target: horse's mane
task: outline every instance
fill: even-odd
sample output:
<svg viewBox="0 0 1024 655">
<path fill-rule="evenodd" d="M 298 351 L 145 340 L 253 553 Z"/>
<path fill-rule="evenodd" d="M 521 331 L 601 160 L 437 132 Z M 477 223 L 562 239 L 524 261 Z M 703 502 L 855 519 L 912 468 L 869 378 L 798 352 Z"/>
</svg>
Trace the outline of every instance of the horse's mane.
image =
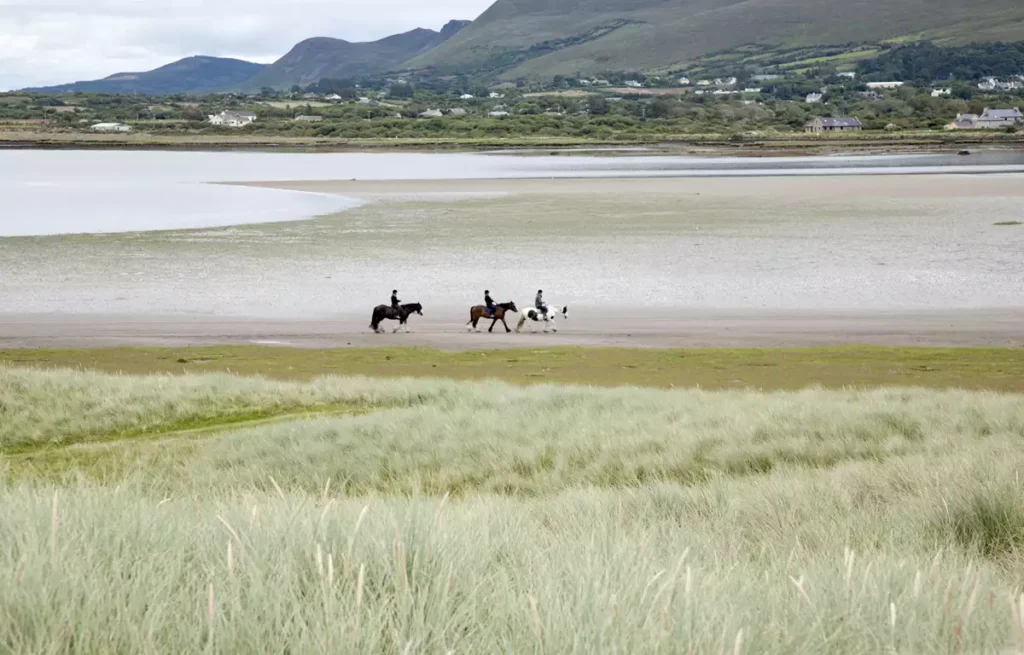
<svg viewBox="0 0 1024 655">
<path fill-rule="evenodd" d="M 504 303 L 498 303 L 498 306 L 506 310 L 510 309 L 512 304 L 515 304 L 512 302 L 508 302 Z"/>
<path fill-rule="evenodd" d="M 422 308 L 422 305 L 419 303 L 406 303 L 408 304 L 403 304 L 399 306 L 403 309 L 419 308 Z"/>
</svg>

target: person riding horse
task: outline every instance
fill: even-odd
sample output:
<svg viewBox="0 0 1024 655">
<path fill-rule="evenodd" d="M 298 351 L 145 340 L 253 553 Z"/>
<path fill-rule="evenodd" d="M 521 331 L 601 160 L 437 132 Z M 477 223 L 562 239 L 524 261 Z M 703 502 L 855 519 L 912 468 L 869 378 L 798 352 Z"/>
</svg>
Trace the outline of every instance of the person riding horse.
<svg viewBox="0 0 1024 655">
<path fill-rule="evenodd" d="M 495 313 L 495 303 L 489 294 L 489 290 L 485 290 L 485 299 L 484 297 L 485 306 L 490 317 L 493 317 Z"/>
<path fill-rule="evenodd" d="M 545 316 L 545 319 L 549 313 L 548 305 L 543 301 L 543 291 L 539 289 L 535 298 L 535 308 Z"/>
<path fill-rule="evenodd" d="M 397 290 L 393 290 L 391 296 L 390 303 L 392 308 L 398 309 L 401 303 L 397 296 Z"/>
</svg>

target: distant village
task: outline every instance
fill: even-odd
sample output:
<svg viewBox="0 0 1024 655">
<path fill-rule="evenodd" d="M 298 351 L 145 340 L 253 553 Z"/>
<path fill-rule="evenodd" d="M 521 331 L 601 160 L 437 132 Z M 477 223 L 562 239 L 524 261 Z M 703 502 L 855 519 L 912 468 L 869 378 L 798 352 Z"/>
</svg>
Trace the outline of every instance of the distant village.
<svg viewBox="0 0 1024 655">
<path fill-rule="evenodd" d="M 469 137 L 518 134 L 566 135 L 590 139 L 638 136 L 651 133 L 684 134 L 713 133 L 754 137 L 795 131 L 824 136 L 865 131 L 942 130 L 1024 131 L 1024 74 L 924 81 L 900 81 L 834 69 L 817 72 L 789 71 L 712 75 L 681 71 L 660 74 L 622 73 L 593 76 L 557 76 L 546 82 L 525 82 L 485 85 L 471 80 L 388 77 L 366 80 L 327 80 L 286 91 L 265 88 L 259 92 L 154 98 L 81 94 L 24 97 L 22 109 L 14 101 L 0 102 L 0 123 L 6 125 L 42 125 L 104 133 L 240 130 L 319 137 L 398 137 L 425 138 L 448 131 Z"/>
</svg>

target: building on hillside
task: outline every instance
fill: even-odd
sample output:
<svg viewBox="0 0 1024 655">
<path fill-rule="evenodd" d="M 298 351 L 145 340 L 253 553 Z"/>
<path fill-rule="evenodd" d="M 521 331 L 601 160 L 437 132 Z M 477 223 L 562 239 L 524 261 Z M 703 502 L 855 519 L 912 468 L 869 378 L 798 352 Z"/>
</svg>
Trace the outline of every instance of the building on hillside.
<svg viewBox="0 0 1024 655">
<path fill-rule="evenodd" d="M 858 132 L 862 130 L 862 124 L 857 117 L 817 117 L 805 124 L 805 132 L 813 134 L 833 133 L 842 132 Z"/>
<path fill-rule="evenodd" d="M 323 117 L 318 115 L 301 115 L 295 117 L 294 121 L 297 122 L 312 123 L 319 122 L 323 121 Z"/>
<path fill-rule="evenodd" d="M 936 98 L 942 97 L 946 97 L 950 96 L 952 92 L 952 88 L 936 88 L 931 91 L 931 97 Z"/>
<path fill-rule="evenodd" d="M 903 86 L 905 83 L 901 81 L 889 81 L 885 82 L 869 82 L 865 85 L 870 89 L 886 89 L 888 90 L 897 89 Z"/>
<path fill-rule="evenodd" d="M 715 86 L 722 87 L 735 87 L 738 81 L 736 77 L 729 77 L 727 78 L 716 78 L 713 83 Z"/>
<path fill-rule="evenodd" d="M 476 97 L 472 94 L 466 93 L 460 95 L 460 99 L 463 100 L 468 100 L 473 99 Z"/>
<path fill-rule="evenodd" d="M 857 76 L 856 72 L 838 72 L 838 77 L 854 80 Z"/>
<path fill-rule="evenodd" d="M 624 86 L 631 88 L 642 88 L 643 84 L 638 81 L 634 80 L 628 80 L 624 82 Z"/>
<path fill-rule="evenodd" d="M 343 100 L 342 96 L 339 95 L 335 93 L 336 94 L 332 94 L 325 96 L 325 100 L 333 102 L 337 102 Z"/>
<path fill-rule="evenodd" d="M 945 127 L 949 130 L 976 129 L 976 122 L 979 117 L 975 114 L 958 114 L 956 120 Z"/>
<path fill-rule="evenodd" d="M 683 76 L 678 79 L 678 84 L 681 86 L 690 86 L 691 82 L 689 78 L 685 76 Z"/>
<path fill-rule="evenodd" d="M 493 111 L 489 112 L 488 116 L 495 118 L 504 118 L 510 116 L 509 112 L 501 110 L 496 110 L 498 111 Z"/>
<path fill-rule="evenodd" d="M 822 102 L 824 96 L 820 93 L 809 93 L 805 98 L 805 102 L 808 104 L 818 104 Z"/>
<path fill-rule="evenodd" d="M 705 79 L 701 79 L 695 84 L 698 86 L 704 87 L 711 86 L 712 82 L 709 80 Z"/>
<path fill-rule="evenodd" d="M 250 113 L 226 110 L 218 114 L 209 116 L 208 118 L 211 125 L 237 128 L 246 126 L 256 121 L 257 115 Z"/>
<path fill-rule="evenodd" d="M 448 112 L 450 116 L 459 117 L 463 117 L 468 114 L 467 110 L 463 108 L 453 108 Z"/>
<path fill-rule="evenodd" d="M 490 93 L 488 97 L 491 99 L 501 99 L 505 97 L 504 94 L 495 91 Z"/>
<path fill-rule="evenodd" d="M 121 123 L 99 123 L 91 126 L 91 130 L 99 132 L 114 132 L 123 133 L 132 131 L 132 127 Z"/>
<path fill-rule="evenodd" d="M 993 91 L 997 89 L 999 83 L 997 79 L 993 77 L 987 77 L 980 80 L 977 86 L 979 90 L 984 91 Z"/>
<path fill-rule="evenodd" d="M 981 129 L 997 129 L 1024 124 L 1024 115 L 1019 108 L 1015 107 L 1011 109 L 995 109 L 985 108 L 981 115 L 976 118 L 976 128 Z"/>
<path fill-rule="evenodd" d="M 419 116 L 421 118 L 429 118 L 440 117 L 444 114 L 438 109 L 429 109 L 420 113 Z"/>
<path fill-rule="evenodd" d="M 742 90 L 742 93 L 747 94 L 758 94 L 763 91 L 763 87 L 747 87 Z"/>
<path fill-rule="evenodd" d="M 753 75 L 751 79 L 758 82 L 772 81 L 781 78 L 781 75 L 777 74 L 761 74 L 757 75 Z"/>
<path fill-rule="evenodd" d="M 1019 108 L 1005 109 L 997 109 L 985 108 L 981 115 L 969 114 L 960 114 L 953 123 L 947 125 L 947 129 L 999 129 L 1024 125 L 1024 115 Z"/>
</svg>

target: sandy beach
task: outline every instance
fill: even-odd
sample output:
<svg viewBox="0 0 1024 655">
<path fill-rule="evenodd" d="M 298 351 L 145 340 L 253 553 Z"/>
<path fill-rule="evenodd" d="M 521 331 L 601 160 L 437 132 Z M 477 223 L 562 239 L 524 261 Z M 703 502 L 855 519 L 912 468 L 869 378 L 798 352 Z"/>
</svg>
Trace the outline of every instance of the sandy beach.
<svg viewBox="0 0 1024 655">
<path fill-rule="evenodd" d="M 411 333 L 392 333 L 395 322 L 385 323 L 387 334 L 373 334 L 368 327 L 368 317 L 342 316 L 326 320 L 300 320 L 218 317 L 0 314 L 0 348 L 67 348 L 125 346 L 265 345 L 311 348 L 412 346 L 455 351 L 486 349 L 568 346 L 666 348 L 703 347 L 741 347 L 760 348 L 846 345 L 1024 347 L 1024 309 L 862 312 L 724 310 L 710 311 L 664 311 L 610 316 L 594 310 L 570 312 L 569 319 L 561 323 L 559 333 L 531 332 L 528 324 L 521 333 L 506 334 L 499 322 L 494 332 L 467 332 L 464 318 L 453 312 L 432 312 L 427 308 L 424 316 L 410 319 Z"/>
<path fill-rule="evenodd" d="M 649 170 L 636 177 L 534 177 L 491 179 L 378 180 L 352 179 L 229 181 L 237 192 L 253 187 L 357 199 L 363 206 L 307 220 L 216 228 L 0 239 L 4 294 L 0 304 L 0 348 L 241 344 L 323 347 L 408 345 L 454 350 L 565 345 L 647 347 L 781 347 L 847 344 L 1016 347 L 1024 344 L 1024 209 L 1024 174 L 773 175 L 769 169 L 763 176 L 661 177 Z M 558 334 L 467 334 L 464 324 L 469 305 L 481 302 L 483 288 L 493 289 L 496 299 L 530 306 L 537 287 L 543 287 L 550 303 L 571 305 L 570 316 Z M 413 334 L 375 335 L 368 328 L 370 308 L 386 300 L 392 287 L 408 302 L 423 302 L 427 316 L 412 318 Z"/>
</svg>

